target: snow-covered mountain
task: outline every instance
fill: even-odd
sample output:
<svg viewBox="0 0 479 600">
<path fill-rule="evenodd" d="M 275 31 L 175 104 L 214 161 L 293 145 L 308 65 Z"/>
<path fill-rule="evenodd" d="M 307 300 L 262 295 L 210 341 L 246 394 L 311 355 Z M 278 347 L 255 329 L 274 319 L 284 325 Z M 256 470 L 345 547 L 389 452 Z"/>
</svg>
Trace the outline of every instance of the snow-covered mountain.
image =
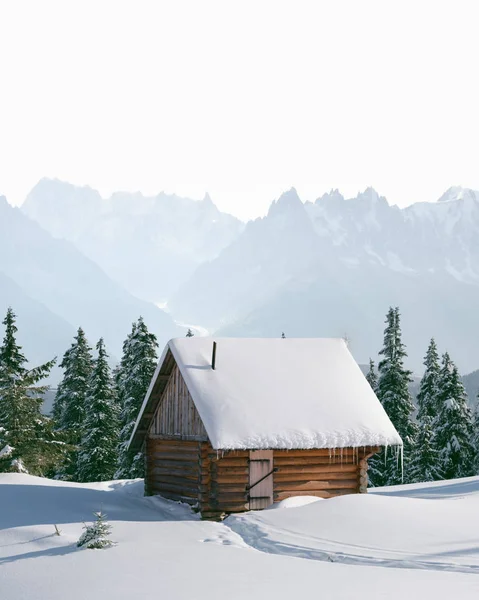
<svg viewBox="0 0 479 600">
<path fill-rule="evenodd" d="M 403 209 L 391 205 L 371 187 L 349 200 L 336 189 L 312 202 L 303 203 L 293 188 L 274 202 L 266 216 L 244 224 L 218 210 L 207 195 L 201 202 L 162 193 L 154 197 L 120 192 L 105 200 L 96 191 L 52 180 L 42 180 L 32 191 L 21 209 L 57 238 L 67 239 L 134 295 L 157 302 L 167 301 L 169 310 L 178 322 L 195 324 L 220 334 L 257 336 L 280 335 L 283 330 L 288 336 L 348 336 L 354 356 L 362 363 L 373 357 L 381 346 L 384 316 L 390 304 L 401 306 L 404 336 L 410 356 L 410 366 L 419 372 L 429 338 L 434 334 L 441 349 L 448 349 L 463 373 L 478 368 L 479 324 L 475 314 L 479 305 L 479 192 L 458 187 L 450 188 L 436 203 L 420 202 Z"/>
<path fill-rule="evenodd" d="M 18 315 L 19 333 L 28 358 L 41 360 L 50 359 L 55 354 L 61 356 L 71 342 L 71 338 L 78 326 L 84 327 L 91 344 L 101 336 L 105 338 L 110 353 L 119 356 L 121 345 L 131 327 L 131 323 L 142 315 L 151 330 L 157 334 L 162 342 L 183 332 L 175 324 L 170 316 L 152 304 L 136 298 L 111 279 L 91 260 L 85 257 L 72 243 L 55 238 L 17 208 L 10 206 L 4 197 L 0 197 L 0 309 L 3 313 L 10 304 Z"/>
<path fill-rule="evenodd" d="M 93 260 L 111 277 L 137 296 L 156 303 L 164 302 L 182 282 L 188 279 L 198 265 L 214 258 L 239 235 L 243 227 L 242 223 L 233 216 L 220 212 L 207 194 L 201 202 L 163 193 L 153 197 L 146 197 L 139 193 L 115 193 L 108 199 L 102 199 L 98 192 L 88 187 L 79 187 L 56 180 L 43 179 L 35 186 L 26 199 L 22 207 L 24 213 L 39 223 L 54 236 L 71 241 L 87 256 Z"/>
<path fill-rule="evenodd" d="M 313 203 L 302 203 L 293 188 L 273 204 L 267 216 L 247 224 L 243 233 L 214 260 L 199 267 L 191 279 L 182 286 L 169 302 L 170 310 L 181 319 L 203 325 L 224 335 L 280 335 L 283 330 L 289 336 L 320 335 L 347 335 L 357 360 L 366 361 L 380 348 L 383 326 L 382 319 L 389 305 L 399 305 L 402 311 L 404 332 L 413 368 L 420 370 L 422 357 L 430 337 L 435 335 L 441 348 L 448 349 L 455 358 L 463 372 L 477 368 L 479 352 L 479 324 L 476 318 L 479 295 L 479 192 L 452 187 L 437 203 L 418 203 L 403 209 L 391 205 L 371 187 L 354 199 L 345 199 L 336 189 Z"/>
</svg>

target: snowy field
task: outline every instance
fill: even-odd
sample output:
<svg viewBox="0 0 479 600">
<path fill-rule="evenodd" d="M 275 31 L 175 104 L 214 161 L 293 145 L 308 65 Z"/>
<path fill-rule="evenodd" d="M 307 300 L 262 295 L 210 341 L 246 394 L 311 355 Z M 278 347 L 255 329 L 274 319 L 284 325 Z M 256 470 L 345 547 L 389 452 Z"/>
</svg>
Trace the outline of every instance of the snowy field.
<svg viewBox="0 0 479 600">
<path fill-rule="evenodd" d="M 375 494 L 347 496 L 326 500 L 291 499 L 272 509 L 231 517 L 221 524 L 201 521 L 186 507 L 157 498 L 143 498 L 143 481 L 126 481 L 101 484 L 66 484 L 18 474 L 0 474 L 0 600 L 93 600 L 124 599 L 201 600 L 321 598 L 344 599 L 466 599 L 479 598 L 479 478 L 384 489 Z M 83 521 L 92 521 L 92 512 L 100 509 L 108 514 L 117 546 L 106 550 L 77 549 L 76 543 L 82 531 Z M 63 531 L 59 538 L 54 532 L 54 523 Z"/>
</svg>

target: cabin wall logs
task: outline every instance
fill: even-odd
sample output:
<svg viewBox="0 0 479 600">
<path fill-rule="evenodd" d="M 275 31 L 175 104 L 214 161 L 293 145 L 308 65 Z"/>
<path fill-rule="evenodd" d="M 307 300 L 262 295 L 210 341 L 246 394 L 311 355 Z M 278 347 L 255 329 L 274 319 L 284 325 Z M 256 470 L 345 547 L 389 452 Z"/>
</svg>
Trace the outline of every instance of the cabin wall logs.
<svg viewBox="0 0 479 600">
<path fill-rule="evenodd" d="M 376 452 L 378 448 L 355 449 L 347 448 L 332 450 L 325 449 L 301 450 L 286 450 L 274 451 L 274 466 L 277 470 L 274 474 L 273 478 L 274 501 L 277 502 L 293 496 L 310 495 L 325 498 L 354 493 L 365 493 L 367 489 L 367 457 Z"/>
<path fill-rule="evenodd" d="M 149 437 L 158 436 L 165 436 L 188 440 L 208 440 L 207 434 L 193 400 L 184 380 L 176 364 L 175 364 L 169 377 L 167 385 L 162 394 L 158 407 L 152 420 Z"/>
<path fill-rule="evenodd" d="M 195 441 L 148 439 L 146 443 L 145 495 L 152 495 L 159 494 L 170 499 L 180 501 L 193 505 L 197 504 L 199 491 L 200 443 Z"/>
<path fill-rule="evenodd" d="M 156 439 L 147 439 L 145 486 L 147 494 L 160 494 L 170 499 L 183 501 L 195 506 L 205 518 L 218 518 L 222 513 L 241 512 L 249 509 L 248 495 L 249 473 L 249 451 L 216 452 L 208 442 Z M 275 450 L 273 454 L 273 465 L 276 470 L 273 475 L 274 503 L 293 496 L 310 495 L 325 498 L 367 491 L 367 456 L 375 452 L 377 448 L 363 450 L 351 449 L 337 450 L 333 453 L 326 449 L 306 450 Z"/>
</svg>

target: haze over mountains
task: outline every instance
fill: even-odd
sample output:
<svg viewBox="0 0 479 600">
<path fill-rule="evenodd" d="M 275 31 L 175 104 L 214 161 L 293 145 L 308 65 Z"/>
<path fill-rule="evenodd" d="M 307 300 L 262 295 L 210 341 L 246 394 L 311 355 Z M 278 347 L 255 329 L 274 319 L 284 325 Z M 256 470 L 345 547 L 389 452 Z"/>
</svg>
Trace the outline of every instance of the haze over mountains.
<svg viewBox="0 0 479 600">
<path fill-rule="evenodd" d="M 244 225 L 236 218 L 220 212 L 207 195 L 201 202 L 162 193 L 154 197 L 146 197 L 139 193 L 115 193 L 108 199 L 102 199 L 97 191 L 87 187 L 80 188 L 63 182 L 44 179 L 39 182 L 27 197 L 22 207 L 23 212 L 41 225 L 55 237 L 69 240 L 87 256 L 93 260 L 113 278 L 139 297 L 154 302 L 165 302 L 183 281 L 187 280 L 198 265 L 215 257 L 240 234 Z"/>
<path fill-rule="evenodd" d="M 441 350 L 449 350 L 464 374 L 479 367 L 479 324 L 476 315 L 479 304 L 479 192 L 451 187 L 437 203 L 417 203 L 403 209 L 390 205 L 371 188 L 352 199 L 344 199 L 336 189 L 313 203 L 303 203 L 293 188 L 272 204 L 267 216 L 245 223 L 218 210 L 208 196 L 201 202 L 162 193 L 155 197 L 120 192 L 105 200 L 93 189 L 44 179 L 31 191 L 21 210 L 0 202 L 1 230 L 0 284 L 4 303 L 25 307 L 25 324 L 29 318 L 28 344 L 41 346 L 32 324 L 47 314 L 51 322 L 42 344 L 63 353 L 76 326 L 83 325 L 92 340 L 103 334 L 116 354 L 132 320 L 141 313 L 162 344 L 170 336 L 185 334 L 175 322 L 195 325 L 223 335 L 274 336 L 347 336 L 357 361 L 366 362 L 381 346 L 384 316 L 390 304 L 401 307 L 404 339 L 408 347 L 410 367 L 419 372 L 428 340 L 434 334 Z M 169 315 L 153 305 L 167 302 Z"/>
<path fill-rule="evenodd" d="M 33 361 L 46 360 L 55 355 L 60 357 L 69 345 L 76 329 L 81 325 L 87 332 L 92 344 L 102 335 L 108 343 L 110 354 L 119 354 L 122 342 L 138 315 L 142 314 L 154 330 L 161 332 L 164 338 L 182 333 L 170 316 L 152 304 L 135 297 L 105 274 L 99 266 L 79 251 L 71 242 L 54 237 L 20 210 L 9 205 L 4 197 L 0 197 L 0 310 L 3 315 L 10 304 L 18 314 L 19 337 L 28 358 Z"/>
</svg>

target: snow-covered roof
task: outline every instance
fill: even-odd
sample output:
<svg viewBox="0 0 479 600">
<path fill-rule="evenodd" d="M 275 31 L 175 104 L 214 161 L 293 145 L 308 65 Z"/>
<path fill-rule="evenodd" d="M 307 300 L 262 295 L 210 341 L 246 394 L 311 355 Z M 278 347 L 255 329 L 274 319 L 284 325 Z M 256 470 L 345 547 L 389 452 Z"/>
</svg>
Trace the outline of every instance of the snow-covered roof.
<svg viewBox="0 0 479 600">
<path fill-rule="evenodd" d="M 187 385 L 214 449 L 285 449 L 334 448 L 395 445 L 403 444 L 400 437 L 342 339 L 308 338 L 295 339 L 289 338 L 217 338 L 216 369 L 211 368 L 213 337 L 190 337 L 170 340 L 163 354 L 139 415 L 132 438 L 139 434 L 139 425 L 145 412 L 150 419 L 153 411 L 149 398 L 169 348 Z"/>
</svg>

